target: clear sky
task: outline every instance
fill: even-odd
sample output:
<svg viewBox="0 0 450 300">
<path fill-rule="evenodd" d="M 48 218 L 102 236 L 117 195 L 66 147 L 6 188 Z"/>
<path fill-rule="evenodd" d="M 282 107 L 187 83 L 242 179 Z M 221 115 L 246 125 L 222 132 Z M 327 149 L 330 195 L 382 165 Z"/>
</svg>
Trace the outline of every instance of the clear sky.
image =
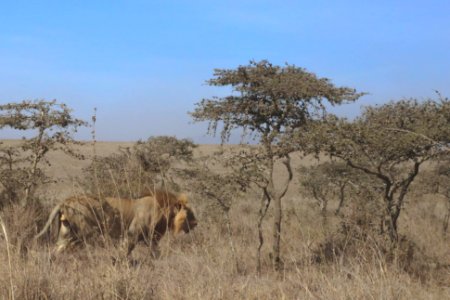
<svg viewBox="0 0 450 300">
<path fill-rule="evenodd" d="M 32 99 L 56 99 L 69 105 L 77 117 L 89 120 L 95 106 L 98 110 L 97 135 L 100 140 L 131 141 L 155 135 L 174 135 L 180 138 L 190 138 L 199 143 L 210 143 L 219 140 L 206 136 L 206 124 L 192 124 L 188 114 L 202 98 L 226 94 L 226 90 L 209 87 L 204 82 L 212 76 L 213 68 L 234 68 L 254 60 L 268 59 L 272 63 L 281 65 L 287 62 L 306 69 L 322 77 L 328 77 L 337 85 L 346 85 L 370 93 L 355 104 L 337 108 L 336 113 L 351 117 L 357 115 L 361 105 L 374 104 L 407 97 L 425 98 L 434 96 L 434 90 L 438 90 L 445 96 L 450 96 L 450 0 L 420 0 L 276 1 L 212 1 L 170 1 L 117 1 L 113 0 L 103 1 L 41 1 L 0 0 L 0 102 L 4 103 Z M 15 133 L 0 131 L 0 138 L 21 137 Z M 90 139 L 86 130 L 79 138 Z"/>
</svg>

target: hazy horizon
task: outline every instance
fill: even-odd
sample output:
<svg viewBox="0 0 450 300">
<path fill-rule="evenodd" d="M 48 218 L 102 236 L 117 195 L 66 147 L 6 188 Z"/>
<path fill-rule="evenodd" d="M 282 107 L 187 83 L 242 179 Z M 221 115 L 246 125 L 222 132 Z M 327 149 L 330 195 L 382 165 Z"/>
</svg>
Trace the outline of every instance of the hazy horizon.
<svg viewBox="0 0 450 300">
<path fill-rule="evenodd" d="M 329 78 L 338 86 L 344 85 L 369 93 L 354 104 L 337 107 L 331 111 L 343 116 L 353 117 L 359 113 L 360 106 L 413 97 L 420 99 L 435 97 L 434 89 L 446 96 L 450 96 L 450 17 L 450 3 L 446 1 L 379 1 L 367 3 L 352 1 L 316 1 L 309 3 L 294 1 L 231 1 L 216 3 L 209 1 L 131 1 L 123 2 L 101 1 L 4 1 L 0 13 L 0 103 L 39 99 L 56 99 L 72 108 L 76 117 L 89 120 L 97 107 L 97 139 L 101 141 L 133 141 L 159 135 L 167 135 L 191 139 L 198 144 L 218 143 L 220 139 L 206 136 L 206 124 L 193 124 L 188 114 L 201 99 L 228 94 L 228 90 L 206 86 L 205 81 L 211 78 L 215 68 L 234 68 L 250 61 L 266 59 L 276 65 L 294 64 L 320 76 Z M 0 130 L 0 139 L 20 138 L 22 133 L 10 130 Z M 90 130 L 82 130 L 77 138 L 90 140 Z"/>
</svg>

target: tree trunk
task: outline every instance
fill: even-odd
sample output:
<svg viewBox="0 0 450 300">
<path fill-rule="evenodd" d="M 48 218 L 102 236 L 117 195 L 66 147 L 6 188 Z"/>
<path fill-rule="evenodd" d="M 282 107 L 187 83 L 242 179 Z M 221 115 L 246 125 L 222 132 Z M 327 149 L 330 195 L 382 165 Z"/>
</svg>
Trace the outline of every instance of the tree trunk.
<svg viewBox="0 0 450 300">
<path fill-rule="evenodd" d="M 281 197 L 277 196 L 274 200 L 274 235 L 272 258 L 273 263 L 274 267 L 277 271 L 281 269 L 280 246 L 281 230 L 282 212 Z"/>
<path fill-rule="evenodd" d="M 397 222 L 401 212 L 403 206 L 403 202 L 408 190 L 409 186 L 412 182 L 418 173 L 421 162 L 415 162 L 414 169 L 405 180 L 400 183 L 400 185 L 395 185 L 391 186 L 392 188 L 387 195 L 388 199 L 388 207 L 390 219 L 389 228 L 389 233 L 391 241 L 396 244 L 398 240 Z M 396 193 L 395 193 L 400 186 L 400 190 L 396 200 L 394 200 Z"/>
<path fill-rule="evenodd" d="M 45 152 L 43 149 L 44 128 L 40 127 L 39 129 L 39 133 L 35 143 L 34 150 L 33 148 L 34 155 L 31 167 L 29 171 L 28 182 L 26 183 L 24 201 L 23 199 L 22 205 L 25 206 L 29 204 L 29 200 L 32 193 L 32 189 L 35 187 L 36 183 L 36 175 L 38 164 L 42 158 Z"/>
<path fill-rule="evenodd" d="M 273 194 L 274 206 L 274 238 L 272 250 L 272 260 L 274 268 L 278 271 L 282 269 L 282 263 L 280 253 L 281 230 L 282 214 L 282 200 L 286 194 L 291 181 L 292 181 L 293 175 L 289 153 L 288 155 L 284 156 L 282 162 L 285 167 L 288 174 L 288 177 L 282 186 L 282 190 L 278 193 L 275 191 L 273 183 L 273 173 L 274 169 L 272 163 L 271 182 L 271 190 Z"/>
<path fill-rule="evenodd" d="M 400 213 L 400 210 L 397 205 L 393 203 L 393 199 L 391 198 L 387 198 L 389 199 L 385 199 L 386 206 L 386 210 L 384 218 L 384 222 L 383 226 L 387 228 L 387 231 L 390 241 L 395 244 L 398 242 L 397 221 Z M 382 233 L 384 233 L 384 230 L 382 230 Z"/>
<path fill-rule="evenodd" d="M 343 205 L 345 197 L 345 188 L 346 184 L 345 184 L 340 187 L 339 202 L 338 206 L 335 212 L 335 215 L 339 215 L 341 209 Z"/>
<path fill-rule="evenodd" d="M 258 230 L 259 244 L 257 250 L 257 271 L 258 275 L 261 275 L 261 250 L 264 243 L 264 239 L 262 229 L 262 224 L 265 217 L 270 204 L 270 196 L 269 196 L 266 188 L 263 188 L 263 193 L 261 197 L 261 204 L 259 212 L 259 217 L 257 227 L 258 225 Z"/>
<path fill-rule="evenodd" d="M 389 214 L 389 221 L 388 225 L 389 235 L 391 242 L 396 243 L 398 242 L 398 234 L 397 227 L 398 213 L 394 212 L 396 211 L 391 211 Z"/>
</svg>

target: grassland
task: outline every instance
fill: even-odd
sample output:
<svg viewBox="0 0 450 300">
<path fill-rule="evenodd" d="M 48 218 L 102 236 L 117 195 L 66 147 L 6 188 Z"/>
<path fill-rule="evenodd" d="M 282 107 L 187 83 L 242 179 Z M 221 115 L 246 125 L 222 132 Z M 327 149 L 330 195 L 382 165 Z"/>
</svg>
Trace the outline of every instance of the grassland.
<svg viewBox="0 0 450 300">
<path fill-rule="evenodd" d="M 27 241 L 38 229 L 37 220 L 44 220 L 52 206 L 70 195 L 84 192 L 79 180 L 83 176 L 82 169 L 90 163 L 89 158 L 82 161 L 69 158 L 55 151 L 48 156 L 51 164 L 46 171 L 56 181 L 38 192 L 45 201 L 44 208 L 39 210 L 14 206 L 5 209 L 0 213 L 5 225 L 0 234 L 0 299 L 33 299 L 450 299 L 450 237 L 443 235 L 440 228 L 445 204 L 444 200 L 435 195 L 418 196 L 411 193 L 400 221 L 399 232 L 413 243 L 414 261 L 406 267 L 399 262 L 386 260 L 379 249 L 374 249 L 371 243 L 361 244 L 345 257 L 336 255 L 335 259 L 320 263 L 315 258 L 316 251 L 323 242 L 338 233 L 339 220 L 331 211 L 336 204 L 331 202 L 328 222 L 324 221 L 313 201 L 302 196 L 296 177 L 284 202 L 282 249 L 284 267 L 281 273 L 273 271 L 270 261 L 270 209 L 268 218 L 263 225 L 267 234 L 263 252 L 263 268 L 260 277 L 256 272 L 256 264 L 258 195 L 251 191 L 234 204 L 230 212 L 232 235 L 238 266 L 234 262 L 225 223 L 219 210 L 212 209 L 209 200 L 192 197 L 191 202 L 199 221 L 198 227 L 189 234 L 177 236 L 168 235 L 160 242 L 162 256 L 158 259 L 151 259 L 146 248 L 141 246 L 133 253 L 134 263 L 111 263 L 118 250 L 109 247 L 103 248 L 89 246 L 77 252 L 51 260 L 49 252 L 52 245 Z M 99 142 L 96 146 L 97 155 L 107 155 L 132 144 Z M 210 154 L 219 146 L 213 145 L 200 145 L 194 155 Z M 294 166 L 317 163 L 311 158 L 302 158 L 295 156 Z M 88 157 L 93 153 L 93 146 L 87 145 L 80 148 Z M 27 244 L 28 250 L 25 254 L 19 250 L 21 244 Z"/>
</svg>

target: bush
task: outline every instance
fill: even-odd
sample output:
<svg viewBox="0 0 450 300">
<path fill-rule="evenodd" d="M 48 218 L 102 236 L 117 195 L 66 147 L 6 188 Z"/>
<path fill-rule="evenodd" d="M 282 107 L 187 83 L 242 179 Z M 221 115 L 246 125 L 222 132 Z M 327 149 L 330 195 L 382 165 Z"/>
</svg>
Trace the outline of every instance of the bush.
<svg viewBox="0 0 450 300">
<path fill-rule="evenodd" d="M 174 137 L 160 136 L 150 138 L 145 142 L 139 141 L 131 148 L 121 148 L 119 152 L 106 157 L 99 157 L 95 158 L 91 165 L 85 169 L 85 185 L 90 193 L 103 196 L 107 196 L 136 198 L 157 188 L 162 187 L 177 191 L 179 188 L 178 184 L 174 181 L 174 171 L 176 164 L 192 161 L 192 150 L 197 146 L 190 141 L 185 139 L 179 140 Z"/>
</svg>

